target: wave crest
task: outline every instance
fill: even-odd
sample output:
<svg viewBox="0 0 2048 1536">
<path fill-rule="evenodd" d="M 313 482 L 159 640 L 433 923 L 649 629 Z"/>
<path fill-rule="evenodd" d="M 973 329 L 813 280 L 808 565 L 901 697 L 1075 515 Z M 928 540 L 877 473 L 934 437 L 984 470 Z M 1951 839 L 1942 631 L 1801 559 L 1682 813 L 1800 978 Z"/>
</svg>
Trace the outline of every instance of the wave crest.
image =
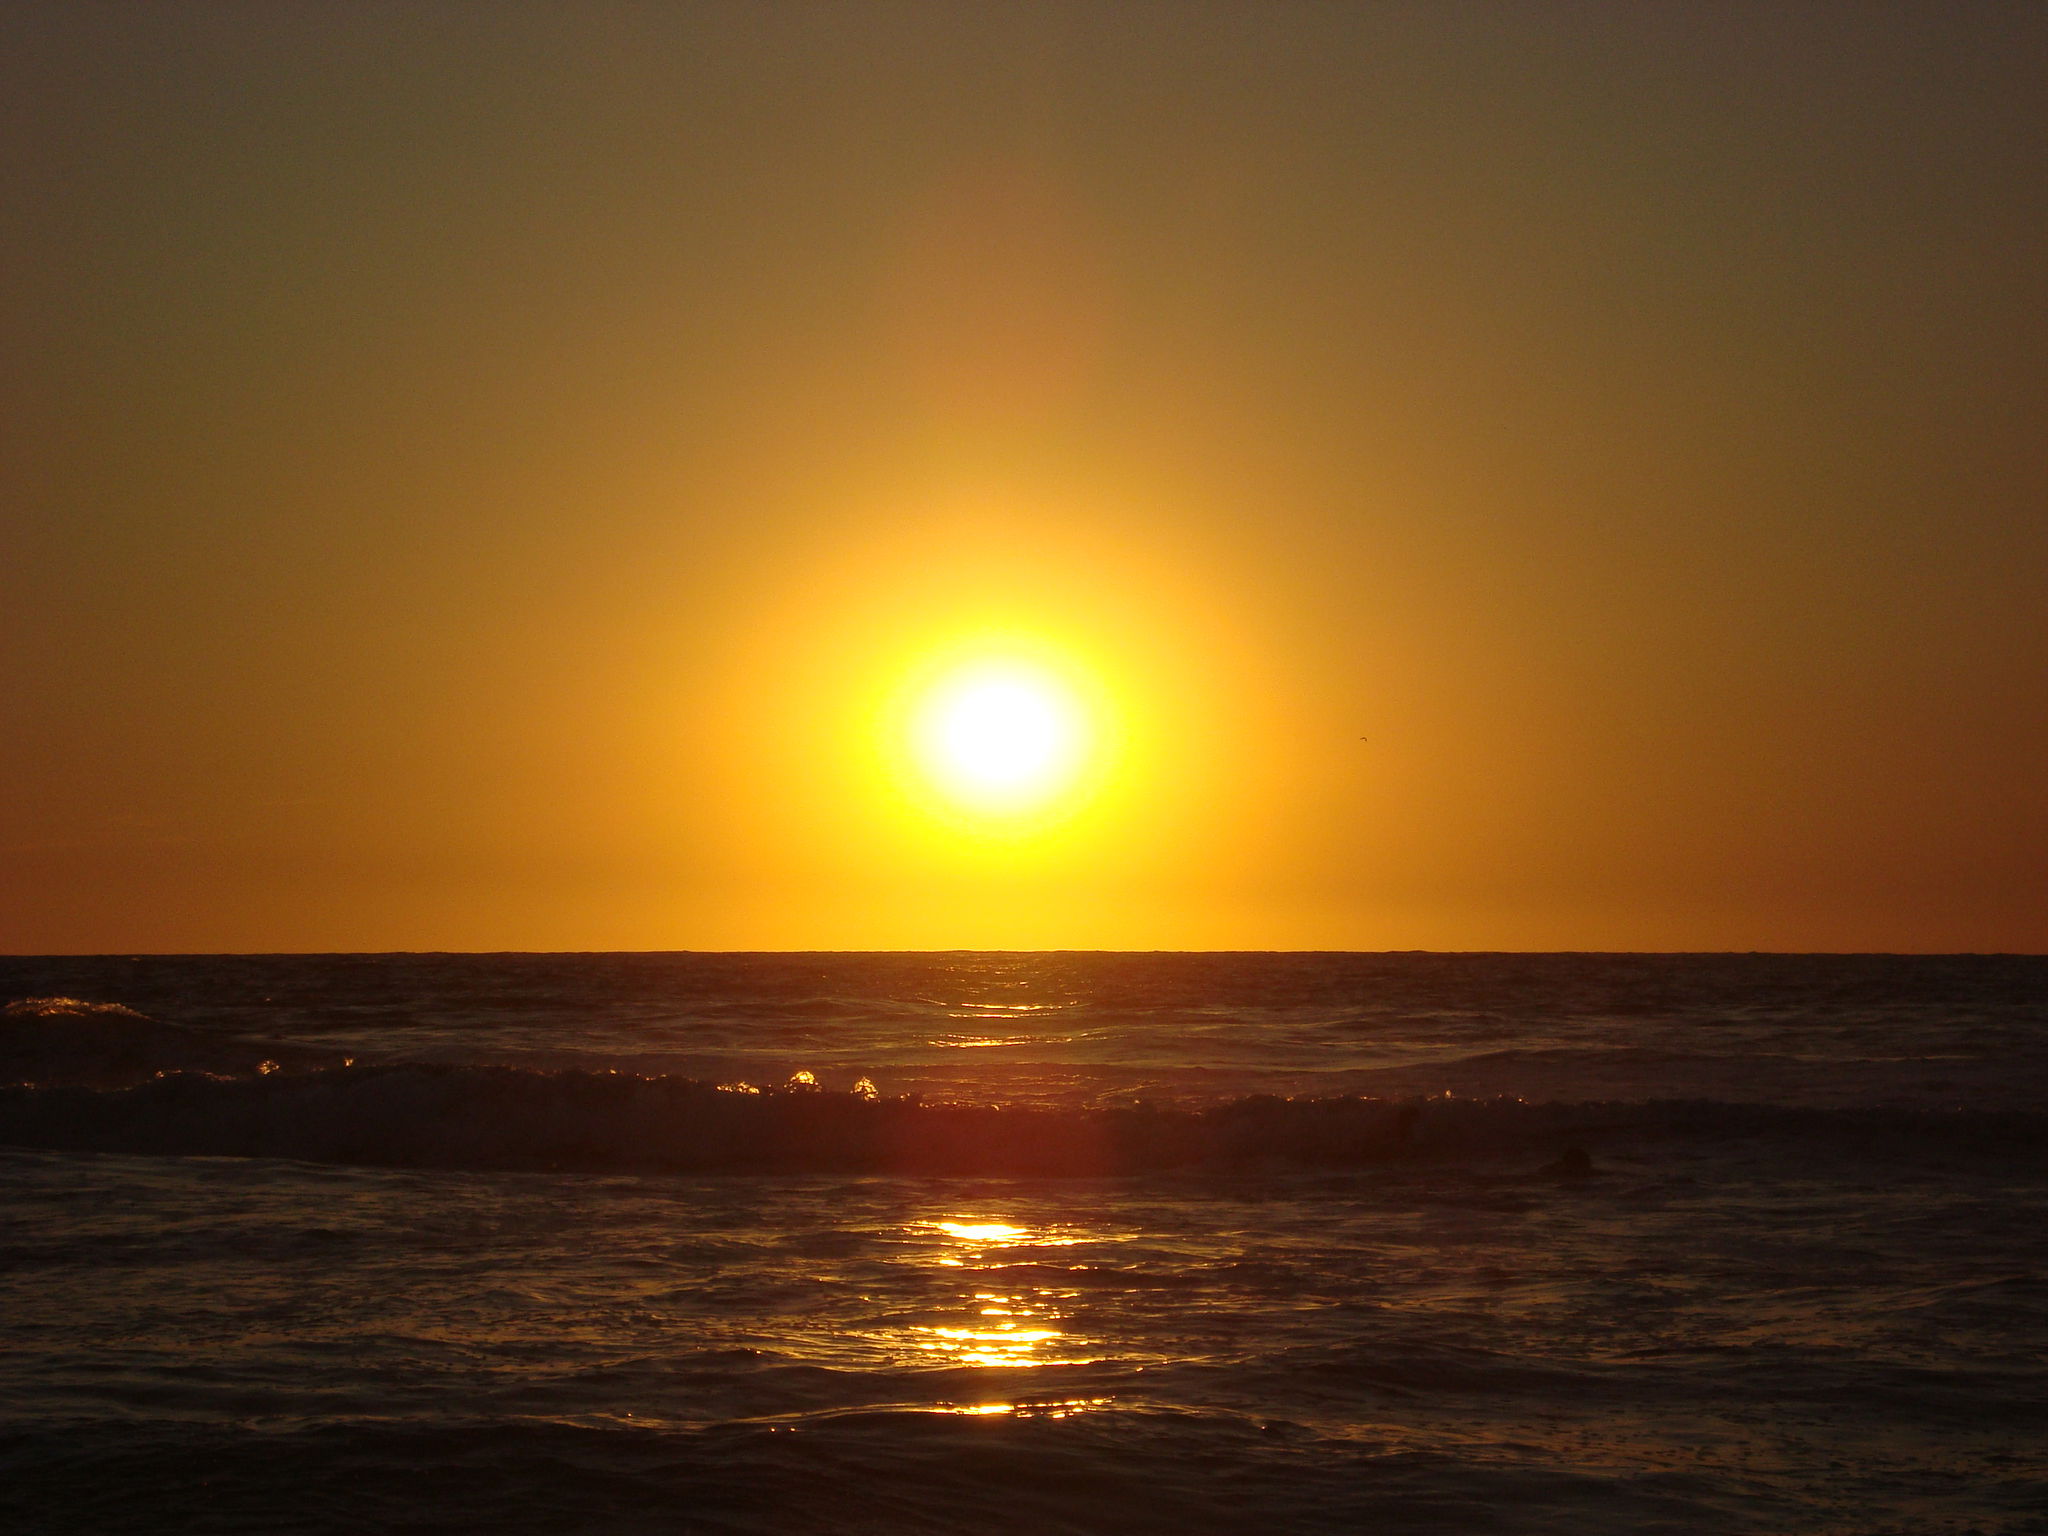
<svg viewBox="0 0 2048 1536">
<path fill-rule="evenodd" d="M 53 996 L 24 998 L 13 1001 L 0 1008 L 0 1014 L 10 1018 L 33 1018 L 86 1017 L 102 1015 L 139 1019 L 147 1017 L 118 1003 L 93 1002 L 70 997 Z"/>
<path fill-rule="evenodd" d="M 62 995 L 16 999 L 0 1008 L 0 1083 L 111 1089 L 139 1084 L 166 1073 L 195 1072 L 242 1076 L 288 1070 L 314 1070 L 348 1064 L 342 1053 L 272 1040 L 244 1037 L 157 1020 L 118 1003 L 92 1002 Z"/>
<path fill-rule="evenodd" d="M 1135 1105 L 1086 1109 L 934 1103 L 803 1086 L 741 1092 L 686 1078 L 488 1066 L 405 1064 L 229 1078 L 206 1073 L 176 1073 L 113 1092 L 73 1086 L 0 1089 L 0 1141 L 32 1147 L 138 1153 L 267 1157 L 398 1166 L 615 1171 L 973 1175 L 1078 1175 L 1353 1167 L 1684 1138 L 1820 1138 L 1861 1155 L 1894 1156 L 1931 1146 L 1948 1152 L 2048 1146 L 2048 1115 L 1912 1110 L 1817 1110 L 1706 1101 L 1564 1104 L 1495 1099 L 1242 1098 L 1197 1109 Z"/>
</svg>

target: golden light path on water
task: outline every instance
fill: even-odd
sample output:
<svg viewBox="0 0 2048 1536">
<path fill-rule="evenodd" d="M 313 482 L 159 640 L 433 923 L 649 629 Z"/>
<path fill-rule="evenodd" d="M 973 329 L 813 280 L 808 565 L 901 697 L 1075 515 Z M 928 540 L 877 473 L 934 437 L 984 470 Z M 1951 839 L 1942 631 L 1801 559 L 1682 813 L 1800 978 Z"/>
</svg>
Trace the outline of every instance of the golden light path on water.
<svg viewBox="0 0 2048 1536">
<path fill-rule="evenodd" d="M 1063 1317 L 1055 1305 L 1076 1293 L 1042 1285 L 975 1290 L 975 1321 L 949 1326 L 936 1324 L 914 1325 L 910 1330 L 923 1352 L 948 1356 L 958 1364 L 1007 1367 L 1089 1363 L 1095 1356 L 1071 1353 L 1074 1342 L 1059 1324 Z M 935 1262 L 946 1267 L 970 1268 L 1015 1247 L 1041 1248 L 1074 1246 L 1083 1238 L 1057 1235 L 1006 1222 L 957 1218 L 920 1223 L 925 1229 L 942 1235 L 960 1251 L 941 1254 Z"/>
<path fill-rule="evenodd" d="M 1042 1249 L 1071 1247 L 1091 1240 L 1087 1237 L 976 1215 L 963 1215 L 912 1223 L 915 1235 L 937 1240 L 940 1250 L 918 1262 L 964 1271 L 963 1278 L 985 1268 L 993 1278 L 964 1295 L 957 1320 L 923 1322 L 907 1325 L 897 1341 L 933 1364 L 946 1367 L 1019 1368 L 1089 1364 L 1103 1357 L 1066 1330 L 1064 1307 L 1078 1296 L 1078 1291 L 1044 1283 L 1004 1284 L 1000 1275 L 1011 1262 L 1029 1261 Z M 945 1406 L 942 1411 L 970 1415 L 1060 1417 L 1107 1407 L 1113 1400 L 1104 1396 L 993 1401 Z"/>
</svg>

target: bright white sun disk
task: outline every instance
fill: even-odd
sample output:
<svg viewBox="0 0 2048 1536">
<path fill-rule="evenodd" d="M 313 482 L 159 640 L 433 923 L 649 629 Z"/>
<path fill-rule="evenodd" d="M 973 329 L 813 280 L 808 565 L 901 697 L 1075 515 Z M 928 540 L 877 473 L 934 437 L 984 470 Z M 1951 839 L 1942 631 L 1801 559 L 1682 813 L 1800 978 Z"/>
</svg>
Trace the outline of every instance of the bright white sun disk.
<svg viewBox="0 0 2048 1536">
<path fill-rule="evenodd" d="M 917 753 L 927 773 L 941 789 L 958 800 L 989 806 L 1030 804 L 1055 792 L 1072 776 L 1082 754 L 1084 734 L 1080 708 L 1072 695 L 1056 678 L 1025 668 L 981 667 L 957 675 L 935 688 L 918 714 Z"/>
</svg>

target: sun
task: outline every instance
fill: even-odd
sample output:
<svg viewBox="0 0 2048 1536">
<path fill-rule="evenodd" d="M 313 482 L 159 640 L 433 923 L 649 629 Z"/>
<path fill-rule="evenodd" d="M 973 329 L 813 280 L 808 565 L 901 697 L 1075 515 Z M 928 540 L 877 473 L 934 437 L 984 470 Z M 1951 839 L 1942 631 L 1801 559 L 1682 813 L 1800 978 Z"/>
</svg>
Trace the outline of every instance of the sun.
<svg viewBox="0 0 2048 1536">
<path fill-rule="evenodd" d="M 1092 748 L 1088 712 L 1077 692 L 1052 670 L 1028 661 L 988 660 L 964 664 L 940 677 L 923 695 L 912 714 L 912 755 L 922 775 L 946 800 L 963 809 L 995 814 L 1040 810 L 1071 788 L 1080 776 Z"/>
</svg>

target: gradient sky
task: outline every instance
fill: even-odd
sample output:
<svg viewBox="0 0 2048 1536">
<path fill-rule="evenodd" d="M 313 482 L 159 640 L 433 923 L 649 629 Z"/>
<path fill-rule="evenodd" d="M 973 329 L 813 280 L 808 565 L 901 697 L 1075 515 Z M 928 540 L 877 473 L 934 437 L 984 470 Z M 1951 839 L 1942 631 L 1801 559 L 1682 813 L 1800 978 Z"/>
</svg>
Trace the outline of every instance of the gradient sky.
<svg viewBox="0 0 2048 1536">
<path fill-rule="evenodd" d="M 0 690 L 0 950 L 43 951 L 953 947 L 2048 950 L 2048 8 L 2038 4 L 871 4 L 63 3 L 0 12 L 7 272 Z M 917 822 L 871 762 L 875 702 L 963 634 L 1030 634 L 1096 678 L 1127 739 L 1115 785 L 1056 835 L 996 850 Z"/>
</svg>

